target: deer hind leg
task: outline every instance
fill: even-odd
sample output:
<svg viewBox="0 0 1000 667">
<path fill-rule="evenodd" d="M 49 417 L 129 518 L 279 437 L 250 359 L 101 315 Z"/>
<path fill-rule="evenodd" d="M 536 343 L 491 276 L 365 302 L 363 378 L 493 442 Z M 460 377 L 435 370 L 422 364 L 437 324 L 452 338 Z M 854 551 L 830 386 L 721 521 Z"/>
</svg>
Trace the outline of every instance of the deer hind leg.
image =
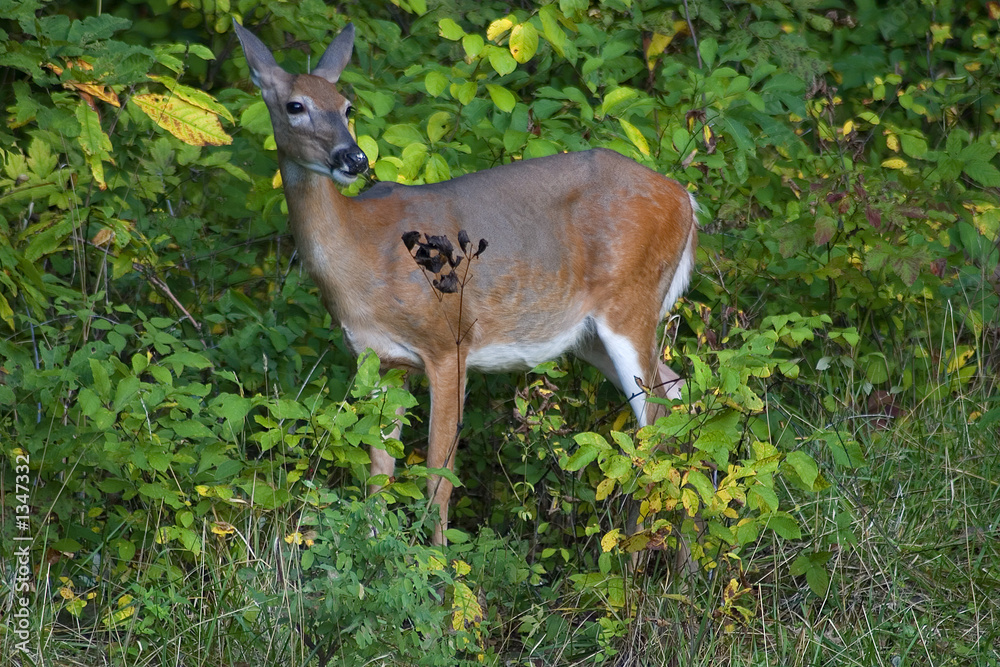
<svg viewBox="0 0 1000 667">
<path fill-rule="evenodd" d="M 596 332 L 603 350 L 597 350 L 597 341 L 592 342 L 590 348 L 581 355 L 600 369 L 625 395 L 641 427 L 653 423 L 658 416 L 658 406 L 647 402 L 647 395 L 643 388 L 658 385 L 658 374 L 654 358 L 651 353 L 655 336 L 655 329 L 647 336 L 642 335 L 630 337 L 614 330 L 604 321 L 596 320 Z"/>
<path fill-rule="evenodd" d="M 446 468 L 453 471 L 462 418 L 466 380 L 464 358 L 460 360 L 451 357 L 446 361 L 436 364 L 427 364 L 426 371 L 430 385 L 431 401 L 427 465 L 431 468 Z M 447 543 L 444 534 L 448 526 L 448 508 L 453 485 L 447 478 L 436 475 L 428 475 L 427 487 L 432 506 L 437 505 L 441 519 L 435 528 L 432 540 L 433 545 L 443 546 Z"/>
<path fill-rule="evenodd" d="M 638 336 L 640 340 L 636 342 L 623 334 L 614 331 L 604 323 L 598 321 L 597 328 L 599 343 L 594 341 L 580 354 L 600 369 L 618 386 L 623 389 L 641 426 L 653 423 L 666 412 L 666 406 L 646 401 L 647 393 L 635 383 L 638 377 L 643 385 L 652 389 L 657 396 L 669 398 L 679 397 L 683 380 L 658 359 L 659 355 L 640 352 L 654 349 L 655 332 L 651 332 L 648 337 Z M 698 564 L 693 560 L 689 545 L 680 537 L 674 563 L 675 571 L 690 575 L 698 572 Z M 629 511 L 627 520 L 629 533 L 635 533 L 644 529 L 636 506 Z M 630 558 L 630 566 L 637 570 L 642 556 L 638 552 Z M 617 383 L 604 367 L 607 363 L 604 359 L 609 360 L 617 377 Z M 602 343 L 603 351 L 598 349 Z"/>
</svg>

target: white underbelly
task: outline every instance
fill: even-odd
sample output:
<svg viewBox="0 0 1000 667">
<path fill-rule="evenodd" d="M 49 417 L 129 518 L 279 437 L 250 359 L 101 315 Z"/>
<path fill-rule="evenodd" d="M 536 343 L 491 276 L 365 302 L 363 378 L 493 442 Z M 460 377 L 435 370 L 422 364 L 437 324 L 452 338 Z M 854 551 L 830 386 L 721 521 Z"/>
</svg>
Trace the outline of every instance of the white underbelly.
<svg viewBox="0 0 1000 667">
<path fill-rule="evenodd" d="M 585 317 L 572 326 L 562 331 L 555 331 L 551 337 L 510 343 L 496 343 L 477 346 L 470 350 L 466 362 L 467 369 L 490 373 L 531 369 L 541 363 L 554 359 L 577 348 L 583 339 L 594 335 L 594 324 L 591 318 Z M 349 347 L 356 355 L 368 348 L 373 349 L 383 361 L 391 365 L 404 365 L 419 369 L 424 369 L 424 362 L 415 349 L 380 330 L 365 328 L 351 328 L 343 326 L 344 337 Z"/>
<path fill-rule="evenodd" d="M 357 355 L 369 348 L 373 350 L 383 362 L 392 365 L 404 365 L 420 369 L 424 367 L 423 361 L 415 351 L 379 330 L 365 329 L 353 329 L 343 326 L 342 328 L 345 340 L 353 353 Z"/>
<path fill-rule="evenodd" d="M 531 369 L 539 364 L 556 358 L 577 347 L 583 337 L 592 335 L 592 324 L 590 318 L 584 318 L 571 328 L 556 333 L 551 337 L 546 339 L 497 344 L 489 344 L 471 349 L 466 363 L 469 369 L 487 372 L 499 372 Z"/>
</svg>

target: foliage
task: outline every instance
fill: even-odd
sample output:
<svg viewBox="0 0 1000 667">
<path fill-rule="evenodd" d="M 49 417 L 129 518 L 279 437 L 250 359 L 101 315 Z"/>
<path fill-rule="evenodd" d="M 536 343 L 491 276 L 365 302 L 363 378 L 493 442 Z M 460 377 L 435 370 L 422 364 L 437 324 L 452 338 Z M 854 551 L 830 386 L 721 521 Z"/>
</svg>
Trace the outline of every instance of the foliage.
<svg viewBox="0 0 1000 667">
<path fill-rule="evenodd" d="M 5 488 L 14 488 L 16 456 L 29 458 L 35 651 L 87 654 L 70 637 L 86 634 L 116 663 L 304 662 L 321 656 L 348 664 L 456 664 L 456 660 L 542 664 L 665 664 L 668 660 L 752 662 L 801 660 L 799 610 L 818 628 L 807 637 L 814 655 L 952 654 L 973 664 L 998 646 L 987 620 L 996 614 L 995 480 L 1000 352 L 999 8 L 995 2 L 846 3 L 608 0 L 523 3 L 410 0 L 330 7 L 320 2 L 193 1 L 89 5 L 0 0 L 0 99 L 7 117 L 0 139 L 0 409 Z M 341 77 L 357 109 L 354 129 L 378 179 L 425 184 L 515 160 L 604 145 L 687 183 L 703 207 L 699 276 L 665 328 L 668 361 L 689 379 L 685 395 L 657 424 L 633 433 L 621 399 L 593 368 L 558 360 L 523 378 L 472 378 L 450 548 L 446 555 L 418 546 L 425 531 L 420 447 L 388 438 L 397 407 L 407 408 L 416 443 L 425 411 L 373 357 L 350 358 L 287 239 L 267 111 L 252 86 L 230 26 L 231 14 L 256 31 L 287 68 L 300 71 L 350 18 L 359 29 L 355 61 Z M 374 444 L 407 461 L 378 497 L 364 501 L 369 447 Z M 710 578 L 670 569 L 657 553 L 685 547 Z M 902 611 L 874 629 L 851 609 L 882 604 Z M 4 569 L 14 562 L 7 546 L 22 528 L 4 520 Z M 761 645 L 744 624 L 750 617 L 767 630 Z M 832 617 L 846 648 L 820 628 Z M 385 522 L 376 536 L 368 531 L 373 513 Z M 5 514 L 21 502 L 5 493 Z M 630 510 L 643 524 L 630 532 Z"/>
<path fill-rule="evenodd" d="M 290 619 L 316 654 L 320 664 L 356 664 L 360 661 L 381 661 L 385 664 L 448 665 L 479 664 L 473 657 L 482 650 L 476 632 L 484 617 L 477 598 L 462 578 L 472 570 L 468 564 L 458 559 L 448 564 L 436 549 L 413 545 L 410 534 L 403 530 L 407 522 L 403 510 L 388 511 L 381 496 L 365 502 L 343 503 L 335 493 L 320 492 L 320 503 L 302 520 L 303 532 L 297 533 L 294 540 L 310 547 L 301 553 L 302 585 Z M 450 608 L 444 606 L 441 594 L 448 588 L 452 599 Z M 455 626 L 449 633 L 449 619 L 454 616 Z M 372 525 L 378 526 L 378 533 L 372 536 Z"/>
</svg>

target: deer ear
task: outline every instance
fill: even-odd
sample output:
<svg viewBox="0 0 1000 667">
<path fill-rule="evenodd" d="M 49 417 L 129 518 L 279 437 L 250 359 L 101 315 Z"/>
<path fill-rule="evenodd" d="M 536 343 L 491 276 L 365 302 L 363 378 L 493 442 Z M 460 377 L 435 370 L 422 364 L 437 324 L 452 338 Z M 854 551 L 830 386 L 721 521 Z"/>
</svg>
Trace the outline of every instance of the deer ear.
<svg viewBox="0 0 1000 667">
<path fill-rule="evenodd" d="M 262 82 L 273 76 L 275 70 L 281 70 L 269 49 L 256 36 L 233 19 L 233 23 L 236 34 L 244 50 L 253 83 L 259 88 L 263 87 Z"/>
<path fill-rule="evenodd" d="M 348 23 L 338 36 L 333 40 L 324 53 L 312 74 L 322 77 L 332 83 L 337 83 L 340 75 L 350 61 L 353 50 L 355 35 L 355 29 L 352 23 Z"/>
</svg>

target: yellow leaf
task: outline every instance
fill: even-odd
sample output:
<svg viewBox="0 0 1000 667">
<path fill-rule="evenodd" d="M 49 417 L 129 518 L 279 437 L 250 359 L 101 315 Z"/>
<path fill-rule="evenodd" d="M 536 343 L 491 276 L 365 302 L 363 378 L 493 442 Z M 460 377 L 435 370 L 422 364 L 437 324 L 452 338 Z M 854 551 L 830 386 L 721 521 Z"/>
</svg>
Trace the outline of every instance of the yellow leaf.
<svg viewBox="0 0 1000 667">
<path fill-rule="evenodd" d="M 66 609 L 69 613 L 75 617 L 78 617 L 87 604 L 87 602 L 80 598 L 77 598 L 67 603 Z"/>
<path fill-rule="evenodd" d="M 514 25 L 513 21 L 507 17 L 502 19 L 494 20 L 487 29 L 487 38 L 492 41 L 497 42 L 500 37 L 507 31 L 511 29 Z"/>
<path fill-rule="evenodd" d="M 120 107 L 120 102 L 115 92 L 109 87 L 101 84 L 80 82 L 71 80 L 63 83 L 64 88 L 81 91 L 83 97 L 90 95 L 116 107 Z M 67 68 L 88 71 L 93 71 L 93 66 L 82 59 L 65 58 Z M 64 69 L 53 63 L 45 63 L 44 66 L 52 71 L 57 75 L 61 75 Z M 93 104 L 92 100 L 88 100 L 88 104 Z"/>
<path fill-rule="evenodd" d="M 71 587 L 65 586 L 59 589 L 59 593 L 62 598 L 68 600 L 73 600 L 76 596 Z"/>
<path fill-rule="evenodd" d="M 475 594 L 464 582 L 459 581 L 454 583 L 453 602 L 452 608 L 453 612 L 452 624 L 453 630 L 461 630 L 476 626 L 483 620 L 484 615 L 483 610 Z"/>
<path fill-rule="evenodd" d="M 165 76 L 149 75 L 149 78 L 162 84 L 174 94 L 193 105 L 226 118 L 231 123 L 235 122 L 233 117 L 227 108 L 218 102 L 210 95 L 204 91 L 186 86 L 177 82 L 170 77 Z"/>
<path fill-rule="evenodd" d="M 235 533 L 235 527 L 227 522 L 223 521 L 216 521 L 212 523 L 211 532 L 218 535 L 229 535 Z"/>
<path fill-rule="evenodd" d="M 646 531 L 634 534 L 622 541 L 621 546 L 622 550 L 627 553 L 634 553 L 645 549 L 650 542 L 650 536 Z"/>
<path fill-rule="evenodd" d="M 699 506 L 699 502 L 697 494 L 692 488 L 684 488 L 682 491 L 682 502 L 685 509 L 690 517 L 696 516 Z"/>
<path fill-rule="evenodd" d="M 100 156 L 95 155 L 86 155 L 85 159 L 91 170 L 92 175 L 100 190 L 106 190 L 107 186 L 103 167 L 103 163 Z"/>
<path fill-rule="evenodd" d="M 651 38 L 645 54 L 647 62 L 647 66 L 650 70 L 654 69 L 655 64 L 659 56 L 661 55 L 672 40 L 673 36 L 658 33 L 654 33 Z"/>
<path fill-rule="evenodd" d="M 885 130 L 887 147 L 894 152 L 899 152 L 900 148 L 900 142 L 898 136 L 886 130 Z"/>
<path fill-rule="evenodd" d="M 218 117 L 215 113 L 194 105 L 177 96 L 167 97 L 163 95 L 146 93 L 133 96 L 131 100 L 156 123 L 182 141 L 191 145 L 200 146 L 211 145 L 216 146 L 232 144 L 232 138 L 223 130 Z"/>
<path fill-rule="evenodd" d="M 843 135 L 846 136 L 852 132 L 854 128 L 854 124 L 853 120 L 849 120 L 844 123 L 842 130 Z"/>
<path fill-rule="evenodd" d="M 643 155 L 650 156 L 650 151 L 649 145 L 645 137 L 638 128 L 629 122 L 623 119 L 619 119 L 620 124 L 629 140 L 636 146 Z M 706 131 L 708 126 L 706 125 Z"/>
<path fill-rule="evenodd" d="M 947 372 L 950 374 L 957 372 L 960 368 L 964 367 L 975 352 L 974 348 L 966 346 L 960 346 L 957 351 L 957 355 L 949 360 L 947 368 Z"/>
<path fill-rule="evenodd" d="M 951 24 L 931 24 L 932 45 L 943 45 L 945 41 L 952 39 Z"/>
<path fill-rule="evenodd" d="M 272 186 L 275 190 L 282 187 L 282 181 L 281 172 L 278 170 L 272 178 Z"/>
<path fill-rule="evenodd" d="M 288 544 L 302 545 L 303 540 L 303 535 L 299 532 L 294 532 L 285 536 L 284 541 Z M 213 533 L 215 531 L 213 525 Z"/>
<path fill-rule="evenodd" d="M 610 478 L 605 478 L 597 486 L 595 499 L 599 501 L 606 499 L 614 489 L 615 484 L 615 480 Z"/>
<path fill-rule="evenodd" d="M 602 551 L 606 553 L 611 551 L 614 547 L 618 545 L 620 538 L 620 529 L 616 528 L 608 532 L 602 537 L 601 542 Z"/>
<path fill-rule="evenodd" d="M 528 62 L 536 53 L 539 41 L 539 36 L 536 28 L 530 23 L 524 23 L 514 27 L 511 32 L 509 43 L 509 48 L 512 55 L 517 62 L 522 64 Z"/>
<path fill-rule="evenodd" d="M 881 166 L 892 169 L 905 169 L 908 165 L 906 161 L 900 158 L 889 158 L 891 159 L 884 160 L 881 164 Z"/>
<path fill-rule="evenodd" d="M 456 560 L 452 562 L 452 566 L 458 576 L 465 576 L 471 572 L 471 566 L 464 561 L 460 560 Z"/>
</svg>

